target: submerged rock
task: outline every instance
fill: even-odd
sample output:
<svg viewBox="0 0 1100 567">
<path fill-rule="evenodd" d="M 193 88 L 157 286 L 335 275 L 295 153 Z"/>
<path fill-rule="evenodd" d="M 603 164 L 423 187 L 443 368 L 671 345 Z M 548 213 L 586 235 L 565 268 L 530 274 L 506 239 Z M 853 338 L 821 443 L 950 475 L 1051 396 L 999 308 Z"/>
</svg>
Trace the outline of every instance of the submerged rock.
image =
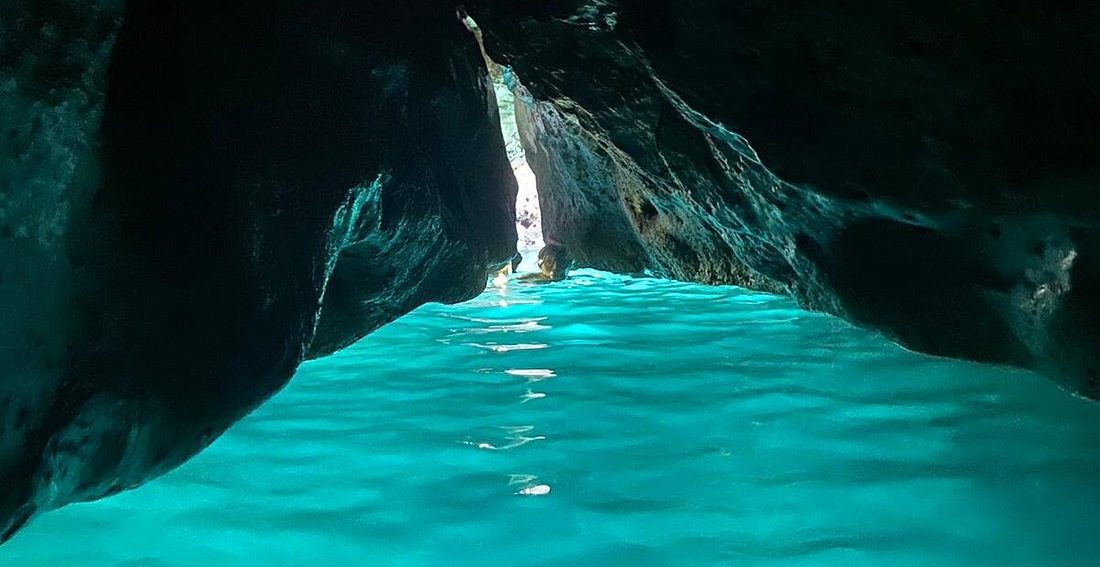
<svg viewBox="0 0 1100 567">
<path fill-rule="evenodd" d="M 1100 268 L 1100 129 L 1100 68 L 1090 62 L 1100 57 L 1100 8 L 1090 3 L 1006 6 L 998 2 L 848 4 L 840 1 L 787 3 L 711 0 L 577 0 L 538 4 L 485 0 L 468 7 L 482 28 L 488 56 L 514 70 L 523 83 L 517 117 L 529 162 L 537 176 L 546 239 L 565 245 L 582 265 L 710 283 L 726 283 L 791 294 L 808 308 L 832 312 L 923 352 L 1039 369 L 1072 391 L 1100 398 Z"/>
<path fill-rule="evenodd" d="M 1 10 L 0 105 L 6 118 L 0 192 L 0 280 L 5 320 L 0 354 L 0 539 L 5 539 L 36 512 L 133 487 L 181 463 L 285 384 L 302 359 L 332 352 L 426 301 L 462 301 L 483 289 L 488 270 L 505 264 L 515 253 L 514 203 L 516 190 L 499 129 L 496 106 L 477 44 L 447 2 L 422 2 L 412 11 L 400 2 L 239 2 L 215 8 L 185 2 L 131 1 L 85 3 L 7 2 Z"/>
</svg>

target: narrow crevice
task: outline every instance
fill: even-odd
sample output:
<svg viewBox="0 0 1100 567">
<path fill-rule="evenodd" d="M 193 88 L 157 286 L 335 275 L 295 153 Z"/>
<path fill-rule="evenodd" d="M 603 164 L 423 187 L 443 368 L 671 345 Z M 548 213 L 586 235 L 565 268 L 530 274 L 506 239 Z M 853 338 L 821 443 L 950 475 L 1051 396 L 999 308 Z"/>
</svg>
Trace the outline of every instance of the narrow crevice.
<svg viewBox="0 0 1100 567">
<path fill-rule="evenodd" d="M 523 258 L 531 262 L 539 250 L 545 245 L 540 204 L 535 175 L 527 160 L 521 140 L 516 118 L 516 105 L 520 102 L 521 82 L 511 67 L 497 63 L 485 51 L 481 30 L 470 16 L 464 16 L 463 21 L 477 39 L 488 69 L 498 108 L 501 130 L 506 146 L 507 156 L 518 185 L 515 210 L 516 214 L 517 249 Z"/>
</svg>

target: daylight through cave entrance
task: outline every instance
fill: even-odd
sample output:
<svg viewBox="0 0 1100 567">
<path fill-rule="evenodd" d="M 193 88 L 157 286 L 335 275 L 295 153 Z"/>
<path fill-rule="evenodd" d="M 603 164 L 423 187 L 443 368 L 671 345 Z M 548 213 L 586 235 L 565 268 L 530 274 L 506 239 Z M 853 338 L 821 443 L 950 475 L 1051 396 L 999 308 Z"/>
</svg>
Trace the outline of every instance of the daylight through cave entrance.
<svg viewBox="0 0 1100 567">
<path fill-rule="evenodd" d="M 488 68 L 499 111 L 500 125 L 506 148 L 507 156 L 518 185 L 515 210 L 516 214 L 517 249 L 523 257 L 522 270 L 534 270 L 537 253 L 544 245 L 540 207 L 535 175 L 527 162 L 516 119 L 516 105 L 524 103 L 523 90 L 518 78 L 510 67 L 496 63 L 486 53 L 482 44 L 481 31 L 472 18 L 465 17 L 464 22 L 478 40 Z"/>
<path fill-rule="evenodd" d="M 503 66 L 497 66 L 491 72 L 500 114 L 500 123 L 506 146 L 509 161 L 518 184 L 516 207 L 517 248 L 526 258 L 531 253 L 537 252 L 544 245 L 538 194 L 536 188 L 536 178 L 526 159 L 518 130 L 515 113 L 516 104 L 523 104 L 519 99 L 519 84 L 510 68 Z"/>
</svg>

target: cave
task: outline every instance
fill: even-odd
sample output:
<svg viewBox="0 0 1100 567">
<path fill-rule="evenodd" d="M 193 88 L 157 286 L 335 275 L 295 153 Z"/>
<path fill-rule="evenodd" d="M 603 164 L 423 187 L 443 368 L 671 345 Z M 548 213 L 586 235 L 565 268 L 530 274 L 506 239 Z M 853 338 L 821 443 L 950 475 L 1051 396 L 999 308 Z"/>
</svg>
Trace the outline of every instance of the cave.
<svg viewBox="0 0 1100 567">
<path fill-rule="evenodd" d="M 832 0 L 780 4 L 754 0 L 360 1 L 7 0 L 0 11 L 0 564 L 391 564 L 442 565 L 981 564 L 1088 565 L 1100 554 L 1095 507 L 1100 501 L 1100 299 L 1100 5 L 900 0 L 864 6 Z"/>
<path fill-rule="evenodd" d="M 537 254 L 546 244 L 543 235 L 541 205 L 537 188 L 536 176 L 527 159 L 525 146 L 522 141 L 517 115 L 525 100 L 531 99 L 513 69 L 493 61 L 485 50 L 483 33 L 475 21 L 468 15 L 463 15 L 463 23 L 473 34 L 481 50 L 492 85 L 500 120 L 500 126 L 509 163 L 516 179 L 517 189 L 515 208 L 515 220 L 517 236 L 516 248 L 519 255 L 506 272 L 518 270 L 525 255 L 530 258 L 532 254 Z M 528 262 L 525 266 L 529 268 L 533 265 Z"/>
</svg>

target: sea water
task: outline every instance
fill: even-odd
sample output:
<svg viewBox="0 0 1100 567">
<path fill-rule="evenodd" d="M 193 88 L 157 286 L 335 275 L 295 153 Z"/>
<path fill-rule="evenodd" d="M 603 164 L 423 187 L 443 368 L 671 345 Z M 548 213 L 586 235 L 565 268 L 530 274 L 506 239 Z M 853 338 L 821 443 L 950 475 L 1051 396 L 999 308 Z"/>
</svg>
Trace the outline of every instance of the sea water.
<svg viewBox="0 0 1100 567">
<path fill-rule="evenodd" d="M 543 286 L 504 282 L 464 305 L 426 305 L 335 356 L 303 365 L 288 387 L 181 468 L 132 492 L 42 515 L 0 551 L 2 565 L 455 565 L 1096 565 L 1100 558 L 1100 404 L 1075 398 L 1031 373 L 917 355 L 835 318 L 801 310 L 785 298 L 737 289 L 581 272 L 567 281 Z"/>
</svg>

